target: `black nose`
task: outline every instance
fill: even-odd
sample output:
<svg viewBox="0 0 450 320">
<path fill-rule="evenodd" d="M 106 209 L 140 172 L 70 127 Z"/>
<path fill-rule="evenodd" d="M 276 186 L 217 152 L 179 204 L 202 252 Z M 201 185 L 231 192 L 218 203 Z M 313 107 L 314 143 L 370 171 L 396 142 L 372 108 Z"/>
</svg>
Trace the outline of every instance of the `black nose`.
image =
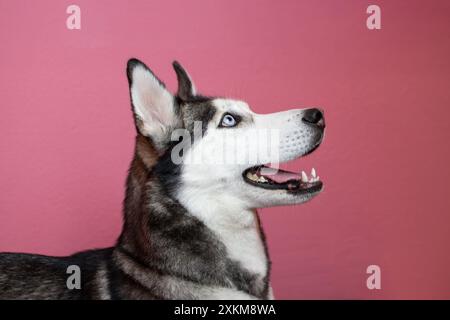
<svg viewBox="0 0 450 320">
<path fill-rule="evenodd" d="M 316 108 L 313 108 L 305 110 L 302 120 L 304 122 L 311 124 L 317 125 L 323 127 L 324 127 L 324 121 L 323 112 L 320 110 Z"/>
</svg>

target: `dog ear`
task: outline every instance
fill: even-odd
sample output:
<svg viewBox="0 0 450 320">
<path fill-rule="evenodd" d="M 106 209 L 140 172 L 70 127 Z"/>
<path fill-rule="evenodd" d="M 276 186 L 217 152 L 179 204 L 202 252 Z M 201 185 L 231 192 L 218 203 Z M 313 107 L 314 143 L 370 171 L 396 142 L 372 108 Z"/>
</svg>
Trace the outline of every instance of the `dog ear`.
<svg viewBox="0 0 450 320">
<path fill-rule="evenodd" d="M 177 95 L 181 100 L 186 101 L 195 96 L 196 96 L 196 90 L 195 86 L 186 70 L 181 66 L 181 64 L 176 61 L 173 62 L 173 67 L 176 73 L 178 81 L 178 88 Z"/>
<path fill-rule="evenodd" d="M 162 149 L 169 140 L 171 130 L 178 125 L 179 121 L 173 95 L 166 89 L 164 83 L 160 81 L 146 65 L 137 59 L 130 59 L 127 64 L 127 74 L 129 83 L 131 103 L 137 130 L 143 135 L 152 139 L 157 149 Z"/>
</svg>

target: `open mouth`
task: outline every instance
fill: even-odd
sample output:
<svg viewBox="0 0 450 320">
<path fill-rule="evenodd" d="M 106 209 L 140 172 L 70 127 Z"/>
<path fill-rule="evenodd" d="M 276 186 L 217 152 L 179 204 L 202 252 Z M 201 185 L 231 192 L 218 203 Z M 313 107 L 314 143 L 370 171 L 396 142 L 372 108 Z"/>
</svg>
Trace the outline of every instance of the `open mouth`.
<svg viewBox="0 0 450 320">
<path fill-rule="evenodd" d="M 244 171 L 243 176 L 245 181 L 251 185 L 267 189 L 276 190 L 286 190 L 295 193 L 313 193 L 321 190 L 323 184 L 313 167 L 309 176 L 304 170 L 300 173 L 296 173 L 279 169 L 275 169 L 262 165 L 258 166 L 252 167 Z"/>
</svg>

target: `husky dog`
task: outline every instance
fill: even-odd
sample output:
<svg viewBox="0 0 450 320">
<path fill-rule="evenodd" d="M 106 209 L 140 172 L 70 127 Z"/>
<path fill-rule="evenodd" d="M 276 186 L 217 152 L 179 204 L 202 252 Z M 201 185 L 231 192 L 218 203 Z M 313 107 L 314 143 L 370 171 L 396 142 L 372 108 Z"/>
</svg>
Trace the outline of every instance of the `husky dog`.
<svg viewBox="0 0 450 320">
<path fill-rule="evenodd" d="M 201 95 L 197 92 L 189 74 L 176 62 L 172 63 L 178 79 L 178 91 L 174 96 L 146 65 L 135 59 L 130 59 L 127 66 L 131 103 L 137 132 L 134 157 L 130 166 L 123 209 L 124 215 L 123 229 L 115 247 L 81 252 L 67 257 L 52 257 L 32 254 L 0 253 L 0 298 L 5 299 L 271 299 L 270 264 L 265 238 L 256 210 L 263 207 L 299 204 L 311 199 L 322 190 L 322 184 L 313 169 L 311 176 L 280 170 L 269 170 L 267 164 L 288 161 L 308 154 L 317 148 L 323 139 L 325 124 L 322 111 L 317 108 L 292 110 L 264 115 L 253 113 L 245 102 Z M 259 129 L 277 131 L 278 143 L 276 150 L 256 149 L 255 163 L 236 162 L 220 163 L 219 155 L 232 153 L 238 150 L 252 149 L 252 132 Z M 81 288 L 68 288 L 69 266 L 78 266 L 81 277 Z M 195 135 L 196 128 L 200 130 L 200 136 L 177 153 L 175 149 Z M 201 163 L 186 160 L 201 153 L 207 159 Z M 174 141 L 174 132 L 182 130 L 188 134 Z M 174 152 L 182 157 L 174 162 Z"/>
</svg>

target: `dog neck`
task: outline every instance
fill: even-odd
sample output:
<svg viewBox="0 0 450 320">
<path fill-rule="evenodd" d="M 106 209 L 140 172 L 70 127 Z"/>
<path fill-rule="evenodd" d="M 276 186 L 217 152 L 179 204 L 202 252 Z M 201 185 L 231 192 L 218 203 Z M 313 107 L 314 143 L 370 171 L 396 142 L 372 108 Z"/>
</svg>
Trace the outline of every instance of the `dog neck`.
<svg viewBox="0 0 450 320">
<path fill-rule="evenodd" d="M 136 149 L 127 180 L 127 189 L 124 204 L 124 226 L 117 246 L 139 259 L 139 263 L 159 272 L 201 283 L 205 285 L 231 287 L 261 298 L 268 297 L 269 264 L 264 238 L 256 211 L 247 209 L 238 203 L 226 206 L 228 199 L 223 196 L 215 197 L 211 194 L 200 193 L 193 189 L 184 189 L 177 197 L 169 192 L 156 171 L 155 166 L 162 159 L 153 152 L 149 152 L 152 143 L 139 135 L 136 140 Z"/>
<path fill-rule="evenodd" d="M 265 237 L 261 227 L 260 221 L 256 210 L 248 208 L 237 199 L 228 195 L 221 190 L 200 190 L 187 186 L 182 187 L 177 196 L 180 203 L 186 208 L 188 213 L 199 220 L 216 235 L 219 240 L 225 245 L 228 257 L 233 260 L 238 262 L 243 268 L 255 274 L 262 276 L 266 276 L 269 270 L 267 249 L 265 241 Z"/>
</svg>

